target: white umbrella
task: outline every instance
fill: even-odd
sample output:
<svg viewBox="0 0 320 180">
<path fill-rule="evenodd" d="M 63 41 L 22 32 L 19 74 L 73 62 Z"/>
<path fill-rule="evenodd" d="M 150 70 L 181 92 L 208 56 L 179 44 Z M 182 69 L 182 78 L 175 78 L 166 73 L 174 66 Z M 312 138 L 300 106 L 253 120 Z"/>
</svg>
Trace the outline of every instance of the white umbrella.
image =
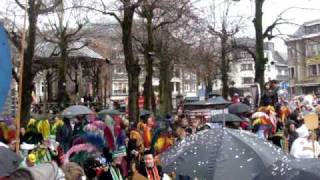
<svg viewBox="0 0 320 180">
<path fill-rule="evenodd" d="M 63 111 L 61 115 L 64 116 L 73 116 L 82 115 L 93 114 L 93 111 L 88 108 L 88 107 L 80 105 L 74 105 L 69 107 L 64 110 Z"/>
</svg>

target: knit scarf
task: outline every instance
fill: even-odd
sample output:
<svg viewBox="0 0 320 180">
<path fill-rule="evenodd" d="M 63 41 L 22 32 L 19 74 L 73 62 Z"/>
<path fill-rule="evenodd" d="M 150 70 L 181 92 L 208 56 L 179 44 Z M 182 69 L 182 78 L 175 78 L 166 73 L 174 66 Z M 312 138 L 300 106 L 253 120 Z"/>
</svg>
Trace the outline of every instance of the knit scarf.
<svg viewBox="0 0 320 180">
<path fill-rule="evenodd" d="M 159 175 L 158 170 L 156 166 L 152 167 L 154 168 L 146 168 L 146 171 L 148 176 L 148 180 L 161 180 L 160 176 Z"/>
<path fill-rule="evenodd" d="M 110 166 L 110 170 L 112 177 L 113 180 L 123 180 L 122 176 L 119 169 L 117 168 L 115 169 L 114 167 Z"/>
</svg>

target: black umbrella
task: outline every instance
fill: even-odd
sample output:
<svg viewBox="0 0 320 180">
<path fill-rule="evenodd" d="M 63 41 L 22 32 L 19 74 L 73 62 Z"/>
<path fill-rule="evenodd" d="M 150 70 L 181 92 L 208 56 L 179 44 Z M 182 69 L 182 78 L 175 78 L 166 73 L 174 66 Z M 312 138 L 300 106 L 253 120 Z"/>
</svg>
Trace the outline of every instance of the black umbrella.
<svg viewBox="0 0 320 180">
<path fill-rule="evenodd" d="M 231 102 L 226 100 L 221 96 L 217 96 L 210 98 L 206 101 L 211 102 L 216 105 L 227 105 L 231 104 Z"/>
<path fill-rule="evenodd" d="M 16 153 L 9 149 L 5 147 L 1 147 L 0 145 L 0 177 L 2 177 L 10 175 L 10 173 L 14 172 L 19 166 L 19 164 L 21 161 L 21 159 Z"/>
<path fill-rule="evenodd" d="M 246 131 L 234 130 L 226 128 L 217 128 L 215 129 L 209 129 L 201 131 L 198 133 L 186 138 L 167 151 L 162 154 L 161 159 L 164 168 L 164 172 L 169 173 L 173 172 L 178 175 L 188 176 L 192 178 L 212 180 L 212 179 L 219 180 L 250 180 L 257 176 L 261 171 L 281 158 L 287 158 L 291 157 L 283 152 L 280 148 L 276 147 L 270 143 L 257 138 L 254 134 Z"/>
<path fill-rule="evenodd" d="M 217 115 L 213 115 L 211 118 L 211 122 L 210 120 L 211 123 L 220 122 L 224 122 L 222 121 L 229 122 L 240 122 L 244 121 L 244 120 L 237 116 L 233 114 L 215 114 Z"/>
<path fill-rule="evenodd" d="M 246 113 L 251 111 L 251 110 L 250 106 L 249 106 L 245 104 L 240 102 L 240 103 L 231 104 L 228 108 L 229 113 L 236 114 Z"/>
<path fill-rule="evenodd" d="M 292 159 L 294 160 L 290 160 L 278 161 L 270 166 L 256 177 L 255 180 L 319 180 L 320 178 L 320 161 L 317 159 Z"/>
<path fill-rule="evenodd" d="M 152 112 L 148 110 L 144 109 L 140 109 L 140 117 L 144 116 L 148 116 L 152 114 Z"/>
<path fill-rule="evenodd" d="M 118 111 L 120 110 L 112 109 L 106 109 L 102 110 L 97 114 L 102 115 L 108 115 L 112 116 L 117 115 L 124 115 L 125 113 Z"/>
</svg>

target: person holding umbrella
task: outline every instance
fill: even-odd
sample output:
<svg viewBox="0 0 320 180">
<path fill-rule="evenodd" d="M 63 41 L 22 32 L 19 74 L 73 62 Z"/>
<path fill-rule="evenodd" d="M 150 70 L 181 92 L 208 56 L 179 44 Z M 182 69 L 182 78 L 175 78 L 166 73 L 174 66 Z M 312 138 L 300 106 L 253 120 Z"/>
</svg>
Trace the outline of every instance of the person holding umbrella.
<svg viewBox="0 0 320 180">
<path fill-rule="evenodd" d="M 63 117 L 63 123 L 64 123 L 62 127 L 57 130 L 56 139 L 56 141 L 60 143 L 60 145 L 64 152 L 66 152 L 70 149 L 72 145 L 73 133 L 71 124 L 69 119 L 65 117 L 64 119 Z"/>
</svg>

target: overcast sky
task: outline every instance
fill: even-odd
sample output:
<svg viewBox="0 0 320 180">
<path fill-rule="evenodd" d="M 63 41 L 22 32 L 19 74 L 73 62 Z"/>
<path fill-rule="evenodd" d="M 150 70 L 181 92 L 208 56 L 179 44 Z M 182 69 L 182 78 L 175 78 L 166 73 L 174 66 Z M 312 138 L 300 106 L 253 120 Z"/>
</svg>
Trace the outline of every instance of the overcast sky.
<svg viewBox="0 0 320 180">
<path fill-rule="evenodd" d="M 289 20 L 292 23 L 298 24 L 302 24 L 307 21 L 311 21 L 316 19 L 320 19 L 320 0 L 265 0 L 264 8 L 263 9 L 264 13 L 263 20 L 264 27 L 268 26 L 268 25 L 272 24 L 278 15 L 285 10 L 291 7 L 298 7 L 289 10 L 284 13 L 282 17 Z M 240 2 L 236 2 L 232 9 L 233 13 L 244 15 L 248 17 L 248 27 L 245 35 L 252 36 L 253 38 L 254 34 L 253 24 L 251 23 L 252 17 L 254 14 L 254 0 L 240 0 Z M 283 34 L 290 34 L 294 33 L 297 29 L 299 25 L 283 25 L 278 27 Z M 210 3 L 216 1 L 216 5 L 220 3 L 218 2 L 223 0 L 199 0 L 201 1 L 194 0 L 197 1 L 196 5 L 197 7 L 206 9 Z M 279 38 L 274 40 L 277 50 L 282 52 L 286 52 L 286 47 L 283 41 Z"/>
<path fill-rule="evenodd" d="M 265 27 L 270 24 L 274 21 L 278 14 L 291 7 L 306 8 L 304 9 L 292 9 L 286 12 L 283 17 L 290 20 L 290 22 L 297 24 L 302 24 L 307 21 L 315 20 L 316 19 L 320 19 L 320 0 L 265 0 L 264 9 L 264 21 L 263 23 Z M 238 2 L 234 3 L 234 6 L 230 10 L 233 16 L 238 16 L 243 15 L 247 17 L 247 27 L 244 35 L 254 37 L 254 33 L 253 24 L 251 23 L 254 12 L 254 0 L 241 0 Z M 217 5 L 222 1 L 228 1 L 226 0 L 192 0 L 197 1 L 196 6 L 200 9 L 207 9 L 210 4 L 215 1 Z M 283 34 L 292 34 L 297 30 L 298 26 L 296 25 L 284 25 L 279 27 L 279 28 Z M 282 40 L 278 39 L 273 41 L 275 41 L 277 49 L 282 52 L 286 52 L 286 48 Z M 5 7 L 10 3 L 7 3 L 14 0 L 0 0 L 3 6 L 0 9 L 3 13 Z M 107 2 L 114 0 L 105 0 Z M 208 11 L 204 11 L 204 13 L 209 13 Z M 5 14 L 1 14 L 2 16 Z"/>
</svg>

